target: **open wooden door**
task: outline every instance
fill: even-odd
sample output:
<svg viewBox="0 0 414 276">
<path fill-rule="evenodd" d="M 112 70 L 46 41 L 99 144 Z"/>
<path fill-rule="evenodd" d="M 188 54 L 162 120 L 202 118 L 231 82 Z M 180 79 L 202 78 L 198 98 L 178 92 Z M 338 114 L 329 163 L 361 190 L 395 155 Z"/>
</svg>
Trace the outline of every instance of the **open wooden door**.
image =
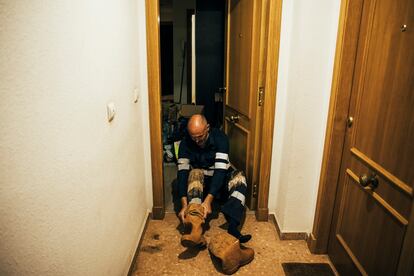
<svg viewBox="0 0 414 276">
<path fill-rule="evenodd" d="M 265 13 L 262 7 L 266 1 L 236 0 L 227 0 L 226 35 L 226 89 L 224 115 L 224 129 L 230 140 L 230 161 L 236 168 L 245 171 L 249 186 L 247 201 L 247 206 L 251 209 L 256 209 L 258 185 L 258 178 L 260 151 L 259 139 L 260 133 L 261 108 L 262 100 L 263 90 L 259 88 L 264 77 L 264 70 L 260 69 L 264 67 L 263 58 L 265 49 L 263 41 L 266 27 L 260 23 L 265 22 Z"/>
<path fill-rule="evenodd" d="M 332 225 L 329 240 L 328 253 L 340 275 L 396 275 L 398 268 L 402 272 L 401 254 L 402 248 L 414 247 L 414 242 L 407 237 L 407 227 L 414 222 L 410 219 L 413 203 L 414 169 L 413 165 L 414 145 L 414 0 L 364 0 L 363 5 L 349 111 L 348 128 L 346 135 Z"/>
</svg>

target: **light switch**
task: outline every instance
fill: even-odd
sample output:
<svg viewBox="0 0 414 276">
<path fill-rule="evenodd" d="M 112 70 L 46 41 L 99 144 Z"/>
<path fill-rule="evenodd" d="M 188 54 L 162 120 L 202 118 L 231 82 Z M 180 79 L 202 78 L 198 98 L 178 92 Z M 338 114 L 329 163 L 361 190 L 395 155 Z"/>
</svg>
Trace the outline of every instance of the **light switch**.
<svg viewBox="0 0 414 276">
<path fill-rule="evenodd" d="M 135 104 L 136 103 L 137 103 L 139 99 L 139 93 L 138 88 L 134 88 L 133 99 Z"/>
<path fill-rule="evenodd" d="M 107 104 L 107 112 L 108 122 L 111 122 L 114 118 L 116 112 L 114 103 L 112 102 L 111 102 Z"/>
</svg>

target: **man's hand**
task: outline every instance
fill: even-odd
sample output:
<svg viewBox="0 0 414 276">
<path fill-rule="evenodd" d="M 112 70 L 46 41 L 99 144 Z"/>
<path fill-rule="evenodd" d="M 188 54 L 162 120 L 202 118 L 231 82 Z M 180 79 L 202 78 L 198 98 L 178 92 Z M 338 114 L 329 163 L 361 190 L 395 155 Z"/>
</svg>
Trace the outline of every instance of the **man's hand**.
<svg viewBox="0 0 414 276">
<path fill-rule="evenodd" d="M 213 200 L 213 196 L 210 194 L 209 193 L 202 204 L 203 209 L 204 207 L 204 219 L 206 219 L 208 214 L 209 215 L 212 211 L 211 206 L 211 204 Z"/>
<path fill-rule="evenodd" d="M 187 208 L 187 198 L 185 197 L 183 197 L 181 198 L 182 208 L 178 215 L 182 222 L 184 223 L 184 220 L 185 212 Z"/>
<path fill-rule="evenodd" d="M 178 215 L 182 222 L 184 222 L 185 210 L 186 212 L 187 206 L 183 207 L 182 208 Z"/>
<path fill-rule="evenodd" d="M 205 220 L 207 218 L 207 214 L 208 215 L 212 212 L 211 208 L 211 204 L 206 202 L 204 202 L 203 201 L 202 206 L 204 209 L 204 214 L 203 216 Z"/>
</svg>

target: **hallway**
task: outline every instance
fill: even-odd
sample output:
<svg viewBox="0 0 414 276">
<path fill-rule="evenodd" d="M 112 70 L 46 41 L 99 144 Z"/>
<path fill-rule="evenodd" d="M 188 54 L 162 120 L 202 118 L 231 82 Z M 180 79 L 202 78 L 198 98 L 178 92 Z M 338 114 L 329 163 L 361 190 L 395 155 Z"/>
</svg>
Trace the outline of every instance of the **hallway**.
<svg viewBox="0 0 414 276">
<path fill-rule="evenodd" d="M 0 109 L 3 114 L 0 126 L 0 275 L 84 276 L 95 275 L 219 275 L 207 249 L 197 252 L 187 251 L 180 243 L 180 222 L 174 213 L 172 196 L 177 167 L 173 162 L 162 167 L 162 147 L 152 147 L 162 140 L 160 122 L 154 115 L 153 104 L 160 105 L 154 86 L 160 67 L 152 65 L 151 59 L 159 54 L 159 45 L 149 45 L 151 35 L 158 36 L 158 15 L 155 29 L 148 28 L 147 7 L 161 1 L 144 0 L 28 1 L 0 0 Z M 282 264 L 295 262 L 331 264 L 335 260 L 328 247 L 330 235 L 344 254 L 347 264 L 375 276 L 384 267 L 404 272 L 397 275 L 414 275 L 414 142 L 414 103 L 413 50 L 405 45 L 414 45 L 414 9 L 388 1 L 319 0 L 315 1 L 273 1 L 282 5 L 275 22 L 280 20 L 280 33 L 268 48 L 257 47 L 262 65 L 268 63 L 265 76 L 277 86 L 266 90 L 252 77 L 248 85 L 254 93 L 262 93 L 260 97 L 250 96 L 249 101 L 263 109 L 273 106 L 264 137 L 270 147 L 259 152 L 272 157 L 268 160 L 258 159 L 258 151 L 233 146 L 233 155 L 247 156 L 240 166 L 245 167 L 244 161 L 261 160 L 263 174 L 255 181 L 250 181 L 251 195 L 267 199 L 253 209 L 264 218 L 276 213 L 279 227 L 290 236 L 311 234 L 312 252 L 329 252 L 330 259 L 325 255 L 312 255 L 305 240 L 280 240 L 274 222 L 257 222 L 253 213 L 248 214 L 242 232 L 254 236 L 246 245 L 255 251 L 255 260 L 238 271 L 235 275 L 284 275 Z M 353 4 L 383 3 L 381 17 L 371 15 L 363 18 L 376 19 L 386 32 L 374 27 L 379 38 L 366 40 L 379 46 L 372 63 L 361 59 L 370 55 L 360 53 L 358 44 L 357 31 L 345 29 L 348 25 L 359 30 L 359 10 Z M 226 220 L 222 216 L 210 222 L 210 228 L 205 234 L 207 241 L 221 231 Z M 242 141 L 254 140 L 252 132 L 241 124 L 235 132 Z M 278 64 L 274 69 L 263 57 L 276 49 Z M 360 72 L 377 73 L 370 89 L 353 92 L 352 87 L 365 88 L 372 76 Z M 181 83 L 183 65 L 181 56 L 174 64 Z M 163 220 L 146 220 L 149 213 L 163 215 L 168 212 Z M 375 22 L 363 24 L 363 34 L 369 34 Z M 353 70 L 365 64 L 372 66 L 359 70 L 361 76 L 354 78 Z M 174 48 L 180 50 L 188 34 L 184 33 Z M 251 112 L 247 107 L 239 122 L 247 122 Z M 384 33 L 388 39 L 398 38 L 398 43 L 382 42 Z M 354 140 L 345 148 L 345 134 Z M 235 38 L 241 41 L 247 37 L 240 32 Z M 407 23 L 396 16 L 404 12 Z M 359 105 L 349 105 L 351 96 Z M 344 262 L 335 262 L 339 272 Z M 414 1 L 398 0 L 411 6 Z M 175 4 L 184 0 L 164 0 Z M 339 227 L 330 222 L 334 219 L 340 222 Z M 181 85 L 172 87 L 176 92 L 181 90 Z M 165 179 L 167 186 L 158 185 Z M 341 160 L 352 160 L 349 165 Z"/>
<path fill-rule="evenodd" d="M 164 220 L 150 220 L 144 234 L 143 238 L 132 275 L 223 275 L 216 270 L 211 260 L 207 249 L 198 252 L 186 250 L 180 243 L 179 220 L 173 213 L 167 213 Z M 309 251 L 305 241 L 301 240 L 279 240 L 275 226 L 270 220 L 267 222 L 257 222 L 253 214 L 248 214 L 242 232 L 245 233 L 251 233 L 253 237 L 245 246 L 255 249 L 255 259 L 249 264 L 240 268 L 236 275 L 284 275 L 283 269 L 281 264 L 285 262 L 329 263 L 329 258 L 325 255 L 312 255 Z M 225 223 L 224 217 L 220 214 L 218 218 L 210 221 L 210 230 L 206 231 L 205 236 L 208 243 L 212 236 L 224 230 L 219 227 Z"/>
</svg>

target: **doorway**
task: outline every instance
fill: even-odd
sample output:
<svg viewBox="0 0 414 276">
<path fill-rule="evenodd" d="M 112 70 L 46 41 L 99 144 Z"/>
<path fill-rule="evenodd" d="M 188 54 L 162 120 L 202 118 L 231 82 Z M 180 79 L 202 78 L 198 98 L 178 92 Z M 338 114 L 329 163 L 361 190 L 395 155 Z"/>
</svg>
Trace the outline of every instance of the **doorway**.
<svg viewBox="0 0 414 276">
<path fill-rule="evenodd" d="M 189 117 L 194 114 L 201 113 L 205 116 L 211 128 L 221 128 L 223 120 L 223 105 L 224 69 L 225 37 L 224 33 L 225 27 L 225 1 L 219 0 L 212 1 L 194 0 L 161 0 L 159 5 L 160 13 L 160 41 L 161 89 L 163 161 L 164 201 L 166 211 L 173 211 L 180 206 L 176 185 L 178 149 L 181 141 L 186 135 L 186 128 Z"/>
<path fill-rule="evenodd" d="M 256 78 L 255 82 L 250 82 L 251 99 L 256 100 L 259 90 L 258 81 L 266 94 L 266 99 L 261 106 L 260 113 L 261 122 L 260 127 L 260 132 L 255 132 L 251 137 L 259 137 L 254 142 L 261 145 L 260 155 L 255 159 L 257 180 L 258 186 L 256 192 L 257 199 L 255 205 L 256 215 L 259 220 L 268 220 L 268 210 L 267 206 L 269 185 L 274 114 L 276 91 L 277 62 L 279 41 L 281 12 L 281 1 L 267 0 L 255 5 L 254 12 L 258 15 L 255 19 L 256 28 L 254 34 L 259 34 L 249 43 L 255 43 L 253 47 L 252 64 L 257 65 L 256 72 L 261 71 L 261 77 L 256 73 L 252 73 Z M 160 13 L 159 1 L 147 1 L 146 2 L 147 20 L 147 44 L 149 91 L 150 125 L 152 165 L 153 195 L 153 207 L 152 214 L 154 218 L 160 219 L 164 216 L 165 208 L 163 172 L 163 165 L 162 123 L 160 115 L 162 113 L 160 92 L 161 88 L 160 74 L 159 35 L 159 24 L 157 19 Z M 250 2 L 245 0 L 239 1 L 224 1 L 228 8 L 229 3 Z M 226 30 L 230 27 L 226 19 Z M 224 60 L 228 60 L 229 51 Z M 227 37 L 230 32 L 225 32 Z M 262 66 L 259 71 L 258 66 Z M 192 87 L 196 86 L 192 83 Z"/>
</svg>

